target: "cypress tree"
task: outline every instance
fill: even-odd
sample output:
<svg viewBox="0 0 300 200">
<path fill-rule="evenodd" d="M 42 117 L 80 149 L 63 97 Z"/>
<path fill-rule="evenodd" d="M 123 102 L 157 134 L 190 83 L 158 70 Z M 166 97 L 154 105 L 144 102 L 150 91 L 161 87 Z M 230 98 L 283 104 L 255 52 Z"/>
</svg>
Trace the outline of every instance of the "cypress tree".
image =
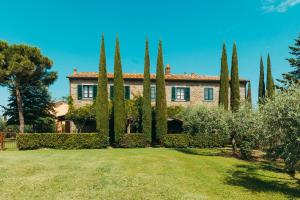
<svg viewBox="0 0 300 200">
<path fill-rule="evenodd" d="M 262 56 L 261 55 L 260 62 L 260 68 L 259 83 L 258 98 L 258 100 L 259 104 L 263 104 L 265 96 L 265 88 L 264 73 L 264 68 Z"/>
<path fill-rule="evenodd" d="M 121 61 L 119 43 L 118 36 L 116 39 L 116 45 L 114 61 L 114 88 L 113 99 L 114 119 L 114 141 L 118 144 L 121 138 L 125 132 L 125 127 L 126 121 L 125 112 L 124 91 L 124 83 L 122 71 Z"/>
<path fill-rule="evenodd" d="M 251 83 L 249 80 L 248 84 L 247 93 L 247 98 L 246 96 L 247 101 L 252 108 L 252 100 L 251 87 Z"/>
<path fill-rule="evenodd" d="M 162 137 L 167 134 L 167 110 L 166 99 L 165 84 L 164 67 L 163 62 L 162 43 L 163 42 L 159 41 L 158 55 L 157 59 L 156 80 L 156 91 L 157 89 L 156 96 L 156 139 L 161 142 Z"/>
<path fill-rule="evenodd" d="M 231 73 L 231 77 L 230 86 L 231 86 L 230 99 L 231 110 L 234 112 L 238 110 L 239 109 L 240 101 L 240 86 L 239 82 L 238 65 L 238 60 L 237 53 L 236 44 L 234 43 L 232 55 Z"/>
<path fill-rule="evenodd" d="M 100 57 L 99 67 L 98 84 L 97 90 L 96 109 L 96 120 L 97 130 L 101 133 L 107 136 L 108 136 L 109 132 L 109 121 L 108 100 L 108 92 L 107 87 L 108 79 L 107 81 L 106 61 L 105 48 L 104 39 L 104 35 L 102 34 L 101 44 Z"/>
<path fill-rule="evenodd" d="M 275 91 L 274 90 L 274 85 L 272 76 L 271 65 L 270 55 L 268 53 L 267 64 L 267 75 L 266 90 L 266 94 L 267 98 L 272 98 L 272 95 L 273 97 Z"/>
<path fill-rule="evenodd" d="M 228 110 L 228 90 L 229 86 L 228 73 L 228 64 L 227 59 L 226 46 L 224 42 L 223 46 L 221 62 L 221 67 L 220 82 L 219 99 L 219 106 L 221 106 L 226 110 Z"/>
<path fill-rule="evenodd" d="M 152 123 L 152 112 L 151 107 L 150 84 L 150 60 L 149 56 L 148 39 L 146 41 L 145 53 L 144 62 L 144 70 L 143 89 L 143 106 L 142 121 L 143 133 L 147 139 L 148 143 L 151 143 Z"/>
</svg>

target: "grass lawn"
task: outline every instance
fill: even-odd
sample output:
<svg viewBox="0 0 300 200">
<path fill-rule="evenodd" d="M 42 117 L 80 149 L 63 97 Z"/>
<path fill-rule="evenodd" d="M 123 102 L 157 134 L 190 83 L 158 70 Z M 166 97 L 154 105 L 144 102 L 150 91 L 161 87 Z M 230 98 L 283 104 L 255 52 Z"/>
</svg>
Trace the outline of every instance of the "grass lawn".
<svg viewBox="0 0 300 200">
<path fill-rule="evenodd" d="M 300 199 L 299 173 L 296 178 L 292 178 L 285 174 L 280 167 L 262 163 L 247 162 L 226 156 L 219 150 L 180 150 L 160 148 L 148 148 L 144 149 L 114 149 L 92 150 L 47 150 L 25 151 L 8 151 L 0 152 L 0 200 L 19 199 L 96 199 L 212 199 L 273 199 Z"/>
</svg>

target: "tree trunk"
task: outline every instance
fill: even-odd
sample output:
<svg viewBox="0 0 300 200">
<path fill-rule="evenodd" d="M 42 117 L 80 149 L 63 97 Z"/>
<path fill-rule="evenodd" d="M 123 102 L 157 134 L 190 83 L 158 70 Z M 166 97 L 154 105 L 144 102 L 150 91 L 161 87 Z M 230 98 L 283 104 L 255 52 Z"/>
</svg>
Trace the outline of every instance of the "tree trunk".
<svg viewBox="0 0 300 200">
<path fill-rule="evenodd" d="M 16 91 L 16 97 L 18 110 L 19 120 L 19 133 L 22 134 L 24 133 L 25 122 L 24 121 L 23 103 L 22 97 L 23 96 L 21 96 L 19 83 L 17 80 L 15 85 Z"/>
<path fill-rule="evenodd" d="M 232 149 L 234 156 L 237 152 L 237 146 L 234 136 L 232 136 L 231 141 L 232 145 Z"/>
</svg>

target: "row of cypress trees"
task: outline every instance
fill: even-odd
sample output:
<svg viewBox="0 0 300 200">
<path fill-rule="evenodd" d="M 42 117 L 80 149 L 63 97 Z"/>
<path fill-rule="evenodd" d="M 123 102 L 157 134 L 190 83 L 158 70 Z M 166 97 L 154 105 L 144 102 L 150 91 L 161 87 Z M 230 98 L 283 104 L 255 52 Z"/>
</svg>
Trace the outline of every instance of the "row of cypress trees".
<svg viewBox="0 0 300 200">
<path fill-rule="evenodd" d="M 260 62 L 260 69 L 259 80 L 258 97 L 258 101 L 260 105 L 264 103 L 265 98 L 272 98 L 275 92 L 275 86 L 274 81 L 272 76 L 271 63 L 270 55 L 268 53 L 267 62 L 267 70 L 266 85 L 265 82 L 264 68 L 263 59 L 261 55 Z"/>
<path fill-rule="evenodd" d="M 113 138 L 110 140 L 115 144 L 119 144 L 122 137 L 125 132 L 126 121 L 124 95 L 124 84 L 120 52 L 119 41 L 117 37 L 116 44 L 114 62 L 114 79 L 113 109 Z M 97 130 L 101 133 L 108 136 L 109 134 L 109 112 L 108 91 L 107 86 L 108 82 L 107 75 L 104 36 L 102 33 L 99 68 L 98 90 L 96 101 L 96 120 Z M 156 121 L 155 127 L 156 129 L 156 136 L 155 141 L 161 141 L 163 135 L 167 134 L 167 110 L 165 88 L 164 66 L 163 61 L 162 42 L 159 40 L 156 74 Z M 148 40 L 146 40 L 144 63 L 143 95 L 143 106 L 142 123 L 143 133 L 148 143 L 151 143 L 152 137 L 152 114 L 150 90 L 151 85 L 150 74 L 150 61 Z"/>
<path fill-rule="evenodd" d="M 229 110 L 229 87 L 230 89 L 230 107 L 233 112 L 238 111 L 240 104 L 240 87 L 239 83 L 238 62 L 236 45 L 234 42 L 232 54 L 231 71 L 231 76 L 229 80 L 228 64 L 227 59 L 226 45 L 224 43 L 223 45 L 221 61 L 220 86 L 219 95 L 219 106 L 223 107 L 225 110 Z M 264 77 L 264 66 L 262 57 L 261 56 L 260 63 L 259 88 L 258 91 L 259 104 L 263 103 L 265 98 L 272 98 L 275 92 L 275 86 L 274 81 L 272 76 L 270 55 L 268 53 L 267 64 L 267 82 L 265 86 Z M 249 81 L 247 90 L 246 99 L 250 105 L 252 104 L 251 89 L 251 84 Z"/>
<path fill-rule="evenodd" d="M 228 65 L 227 58 L 226 46 L 224 43 L 223 46 L 221 61 L 221 69 L 220 80 L 219 99 L 219 105 L 225 109 L 226 110 L 230 109 L 229 108 L 229 86 L 230 88 L 230 107 L 232 111 L 236 111 L 239 109 L 240 101 L 240 86 L 238 68 L 238 60 L 236 44 L 234 43 L 233 47 L 231 65 L 231 71 L 230 82 L 229 79 Z"/>
</svg>

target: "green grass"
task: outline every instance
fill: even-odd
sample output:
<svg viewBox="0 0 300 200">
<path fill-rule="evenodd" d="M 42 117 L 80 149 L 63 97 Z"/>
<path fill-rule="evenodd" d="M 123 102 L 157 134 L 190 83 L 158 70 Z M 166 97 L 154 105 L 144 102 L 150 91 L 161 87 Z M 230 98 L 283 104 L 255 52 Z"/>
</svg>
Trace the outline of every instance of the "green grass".
<svg viewBox="0 0 300 200">
<path fill-rule="evenodd" d="M 144 149 L 114 149 L 92 150 L 47 150 L 25 151 L 8 151 L 0 152 L 0 199 L 6 200 L 15 199 L 92 199 L 207 199 L 273 199 L 295 199 L 300 198 L 299 173 L 296 178 L 292 178 L 285 174 L 280 167 L 268 164 L 242 161 L 231 157 L 219 150 L 197 150 L 187 149 L 181 150 L 158 148 L 148 148 Z"/>
</svg>

